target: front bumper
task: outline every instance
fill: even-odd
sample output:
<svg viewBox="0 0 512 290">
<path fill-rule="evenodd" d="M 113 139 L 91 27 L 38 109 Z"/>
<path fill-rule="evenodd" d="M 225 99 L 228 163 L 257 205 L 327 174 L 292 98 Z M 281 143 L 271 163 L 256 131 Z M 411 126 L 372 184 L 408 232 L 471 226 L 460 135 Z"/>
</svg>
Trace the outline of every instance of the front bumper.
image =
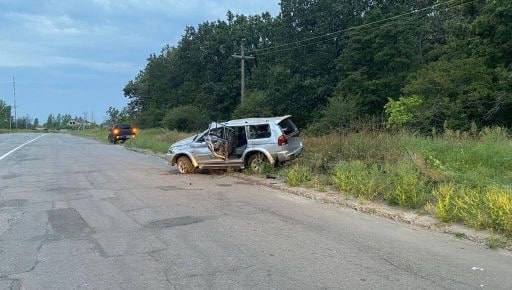
<svg viewBox="0 0 512 290">
<path fill-rule="evenodd" d="M 278 152 L 277 155 L 277 159 L 279 162 L 283 162 L 292 160 L 296 158 L 301 155 L 304 149 L 302 146 L 301 147 L 293 151 L 286 151 Z"/>
<path fill-rule="evenodd" d="M 113 137 L 117 140 L 122 140 L 133 139 L 137 136 L 135 135 L 118 135 L 120 136 L 115 136 Z"/>
</svg>

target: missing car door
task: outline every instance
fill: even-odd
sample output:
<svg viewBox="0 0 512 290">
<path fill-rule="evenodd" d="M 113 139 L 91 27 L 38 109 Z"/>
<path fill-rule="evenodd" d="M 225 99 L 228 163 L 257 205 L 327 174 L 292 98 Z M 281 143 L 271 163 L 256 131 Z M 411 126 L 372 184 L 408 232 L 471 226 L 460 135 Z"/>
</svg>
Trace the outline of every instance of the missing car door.
<svg viewBox="0 0 512 290">
<path fill-rule="evenodd" d="M 233 145 L 235 140 L 235 131 L 231 128 L 215 123 L 211 125 L 204 139 L 212 155 L 216 158 L 227 160 L 231 153 L 233 149 Z M 211 126 L 214 125 L 214 127 Z"/>
</svg>

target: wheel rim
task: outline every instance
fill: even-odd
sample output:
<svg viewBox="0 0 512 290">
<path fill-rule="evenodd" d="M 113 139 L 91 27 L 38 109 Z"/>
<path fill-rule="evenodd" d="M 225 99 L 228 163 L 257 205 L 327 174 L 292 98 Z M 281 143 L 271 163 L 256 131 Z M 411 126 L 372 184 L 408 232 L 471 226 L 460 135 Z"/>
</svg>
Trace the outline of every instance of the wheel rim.
<svg viewBox="0 0 512 290">
<path fill-rule="evenodd" d="M 264 160 L 261 154 L 259 154 L 252 160 L 251 165 L 251 169 L 256 172 L 260 172 L 262 169 L 264 162 Z"/>
<path fill-rule="evenodd" d="M 181 173 L 185 173 L 185 168 L 186 170 L 185 164 L 184 166 L 183 162 L 179 161 L 177 165 L 178 165 L 177 168 L 178 166 L 178 171 Z"/>
</svg>

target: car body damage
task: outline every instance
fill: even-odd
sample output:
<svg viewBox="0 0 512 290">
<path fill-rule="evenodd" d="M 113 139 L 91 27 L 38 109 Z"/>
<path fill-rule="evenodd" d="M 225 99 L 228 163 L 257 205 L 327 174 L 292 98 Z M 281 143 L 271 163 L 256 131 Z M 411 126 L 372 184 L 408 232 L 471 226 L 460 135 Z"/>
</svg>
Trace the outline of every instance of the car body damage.
<svg viewBox="0 0 512 290">
<path fill-rule="evenodd" d="M 177 165 L 179 171 L 183 173 L 192 173 L 195 169 L 212 168 L 244 168 L 248 166 L 253 170 L 261 170 L 265 164 L 273 165 L 291 160 L 297 157 L 303 151 L 303 143 L 299 136 L 300 132 L 293 122 L 290 115 L 281 117 L 240 119 L 221 123 L 211 123 L 207 130 L 190 138 L 182 140 L 171 145 L 167 155 L 172 165 Z"/>
</svg>

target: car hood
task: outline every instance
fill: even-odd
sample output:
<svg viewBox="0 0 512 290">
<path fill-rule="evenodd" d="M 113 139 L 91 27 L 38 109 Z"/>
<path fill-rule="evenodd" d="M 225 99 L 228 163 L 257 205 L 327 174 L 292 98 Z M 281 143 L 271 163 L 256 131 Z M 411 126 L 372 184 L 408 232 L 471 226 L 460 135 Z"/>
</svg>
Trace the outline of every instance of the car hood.
<svg viewBox="0 0 512 290">
<path fill-rule="evenodd" d="M 189 137 L 185 139 L 179 141 L 171 145 L 171 147 L 177 147 L 187 145 L 193 142 L 195 137 L 197 136 L 195 135 L 190 137 Z"/>
</svg>

